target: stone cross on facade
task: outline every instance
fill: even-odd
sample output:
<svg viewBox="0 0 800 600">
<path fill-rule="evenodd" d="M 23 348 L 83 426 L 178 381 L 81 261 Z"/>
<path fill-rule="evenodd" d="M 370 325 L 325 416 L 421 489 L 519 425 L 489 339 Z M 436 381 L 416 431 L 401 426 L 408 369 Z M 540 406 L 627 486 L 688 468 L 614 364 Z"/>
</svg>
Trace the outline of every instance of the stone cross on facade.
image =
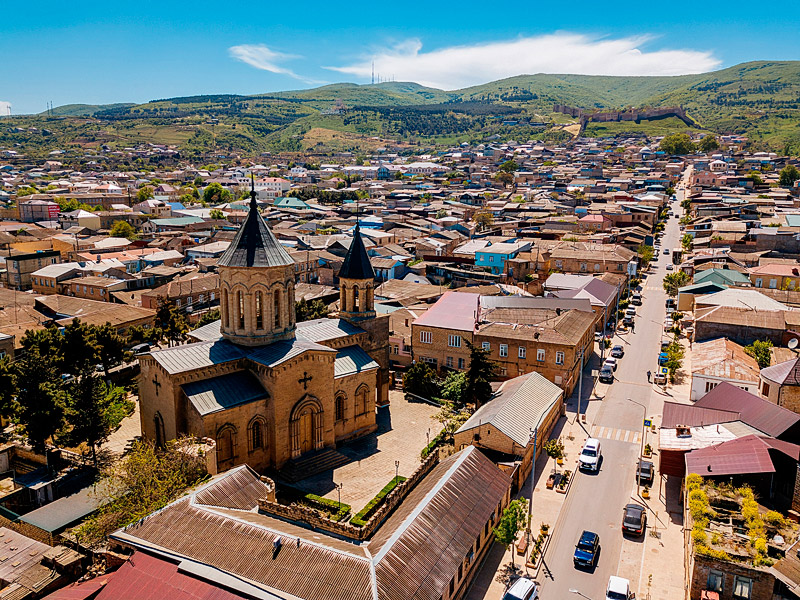
<svg viewBox="0 0 800 600">
<path fill-rule="evenodd" d="M 159 394 L 159 388 L 160 388 L 162 384 L 158 381 L 157 376 L 158 375 L 155 375 L 152 381 L 155 387 L 155 392 L 157 397 Z"/>
<path fill-rule="evenodd" d="M 298 382 L 303 384 L 304 388 L 304 390 L 307 390 L 307 383 L 312 380 L 312 376 L 309 376 L 307 372 L 304 371 L 304 377 L 298 380 Z"/>
</svg>

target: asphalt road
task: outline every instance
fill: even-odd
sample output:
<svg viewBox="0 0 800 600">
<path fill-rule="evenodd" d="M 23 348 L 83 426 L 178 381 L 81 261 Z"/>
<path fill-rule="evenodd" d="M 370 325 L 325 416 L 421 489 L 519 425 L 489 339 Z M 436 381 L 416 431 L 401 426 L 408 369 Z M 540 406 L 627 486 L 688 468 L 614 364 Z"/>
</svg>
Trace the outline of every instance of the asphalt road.
<svg viewBox="0 0 800 600">
<path fill-rule="evenodd" d="M 632 590 L 638 594 L 643 539 L 623 538 L 621 531 L 622 510 L 625 504 L 636 500 L 635 466 L 640 450 L 643 416 L 661 413 L 664 397 L 647 382 L 647 370 L 655 372 L 665 316 L 665 294 L 662 283 L 671 256 L 663 255 L 663 249 L 680 247 L 680 237 L 678 220 L 683 212 L 679 205 L 683 197 L 682 190 L 678 190 L 678 200 L 670 205 L 676 215 L 668 220 L 658 260 L 642 285 L 643 304 L 636 309 L 635 332 L 615 336 L 613 343 L 625 346 L 625 356 L 619 360 L 614 383 L 610 385 L 599 384 L 595 392 L 599 399 L 590 394 L 592 381 L 587 372 L 584 380 L 582 410 L 593 425 L 587 433 L 594 432 L 600 439 L 604 458 L 599 474 L 578 473 L 566 500 L 545 557 L 545 565 L 539 575 L 543 599 L 565 600 L 580 597 L 569 592 L 573 588 L 592 600 L 602 600 L 610 574 L 618 575 L 631 580 Z M 583 529 L 592 531 L 600 535 L 601 551 L 597 567 L 592 571 L 574 569 L 572 558 L 574 547 Z M 596 369 L 600 357 L 595 357 L 593 361 Z M 571 410 L 576 408 L 574 401 Z"/>
</svg>

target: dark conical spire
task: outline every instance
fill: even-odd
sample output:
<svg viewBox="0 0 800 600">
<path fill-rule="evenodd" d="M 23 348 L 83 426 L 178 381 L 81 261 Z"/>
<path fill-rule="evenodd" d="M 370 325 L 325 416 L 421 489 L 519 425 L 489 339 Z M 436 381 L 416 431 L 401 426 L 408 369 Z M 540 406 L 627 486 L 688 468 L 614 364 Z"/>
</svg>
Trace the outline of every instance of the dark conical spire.
<svg viewBox="0 0 800 600">
<path fill-rule="evenodd" d="M 286 266 L 295 265 L 294 261 L 283 246 L 278 241 L 269 229 L 258 211 L 254 186 L 254 177 L 251 175 L 251 198 L 247 218 L 229 247 L 217 263 L 221 266 L 234 267 L 263 267 Z"/>
<path fill-rule="evenodd" d="M 360 227 L 358 221 L 354 231 L 353 240 L 347 253 L 339 273 L 340 278 L 357 280 L 374 279 L 375 274 L 361 236 L 360 231 Z"/>
</svg>

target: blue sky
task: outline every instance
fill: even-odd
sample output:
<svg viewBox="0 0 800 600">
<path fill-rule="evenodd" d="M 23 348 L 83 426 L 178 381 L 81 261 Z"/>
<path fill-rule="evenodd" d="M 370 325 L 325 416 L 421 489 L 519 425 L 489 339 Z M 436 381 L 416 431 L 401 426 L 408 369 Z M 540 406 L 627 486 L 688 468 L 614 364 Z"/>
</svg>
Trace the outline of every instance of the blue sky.
<svg viewBox="0 0 800 600">
<path fill-rule="evenodd" d="M 790 60 L 800 58 L 797 42 L 800 36 L 795 2 L 781 0 L 765 5 L 741 2 L 667 2 L 663 11 L 646 2 L 506 2 L 501 4 L 477 2 L 410 1 L 395 3 L 356 0 L 349 2 L 261 2 L 257 3 L 185 2 L 21 2 L 12 0 L 3 7 L 0 28 L 0 115 L 6 114 L 8 102 L 14 114 L 44 111 L 48 100 L 57 106 L 72 103 L 142 102 L 157 98 L 216 93 L 248 94 L 300 88 L 341 81 L 370 83 L 372 60 L 383 77 L 454 89 L 517 74 L 539 72 L 605 74 L 672 74 L 712 70 L 751 60 Z M 598 14 L 597 6 L 608 7 Z"/>
</svg>

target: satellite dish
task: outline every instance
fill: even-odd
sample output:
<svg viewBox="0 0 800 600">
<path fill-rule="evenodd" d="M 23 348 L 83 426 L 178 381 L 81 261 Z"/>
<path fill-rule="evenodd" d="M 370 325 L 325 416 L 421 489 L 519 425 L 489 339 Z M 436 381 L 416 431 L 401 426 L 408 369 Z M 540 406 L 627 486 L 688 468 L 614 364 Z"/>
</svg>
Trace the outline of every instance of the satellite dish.
<svg viewBox="0 0 800 600">
<path fill-rule="evenodd" d="M 796 338 L 792 338 L 788 343 L 788 348 L 793 350 L 797 348 L 798 346 L 798 339 Z"/>
</svg>

